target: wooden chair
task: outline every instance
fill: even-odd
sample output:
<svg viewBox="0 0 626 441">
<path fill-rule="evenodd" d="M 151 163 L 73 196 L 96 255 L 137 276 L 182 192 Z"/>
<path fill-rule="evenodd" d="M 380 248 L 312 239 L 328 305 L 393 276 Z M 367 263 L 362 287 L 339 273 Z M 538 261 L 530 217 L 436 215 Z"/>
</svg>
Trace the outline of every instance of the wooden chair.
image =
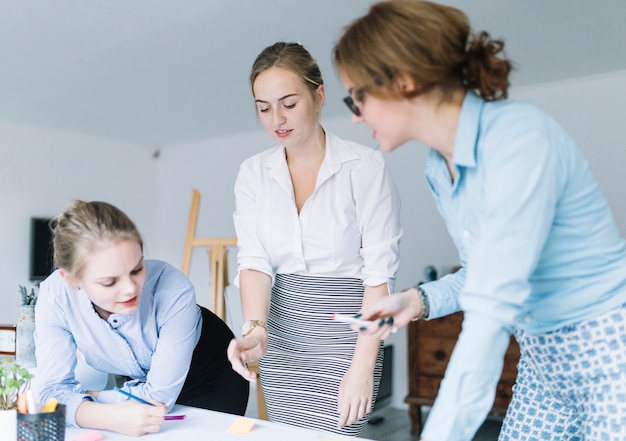
<svg viewBox="0 0 626 441">
<path fill-rule="evenodd" d="M 197 189 L 193 189 L 188 224 L 182 260 L 181 270 L 185 275 L 189 276 L 192 254 L 195 247 L 208 248 L 210 277 L 210 310 L 226 322 L 226 312 L 225 289 L 228 284 L 228 270 L 227 247 L 235 247 L 237 243 L 237 237 L 196 237 L 196 229 L 201 195 Z M 257 360 L 248 364 L 248 368 L 257 375 L 257 395 L 258 415 L 260 419 L 267 420 L 267 410 L 261 387 Z"/>
</svg>

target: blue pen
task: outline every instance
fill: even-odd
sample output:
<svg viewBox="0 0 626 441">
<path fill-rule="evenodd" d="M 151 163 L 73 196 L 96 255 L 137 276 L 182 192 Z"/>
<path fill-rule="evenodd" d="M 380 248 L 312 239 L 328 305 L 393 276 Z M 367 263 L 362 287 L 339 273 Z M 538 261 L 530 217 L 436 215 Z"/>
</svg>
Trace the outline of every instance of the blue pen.
<svg viewBox="0 0 626 441">
<path fill-rule="evenodd" d="M 154 404 L 147 401 L 130 393 L 123 390 L 116 386 L 115 388 L 114 386 L 114 390 L 124 395 L 141 403 L 146 404 L 152 406 L 154 406 Z"/>
<path fill-rule="evenodd" d="M 114 390 L 122 394 L 143 404 L 148 404 L 146 405 L 154 406 L 154 404 L 121 389 L 115 385 Z M 180 420 L 185 419 L 186 415 L 167 415 L 163 418 L 166 420 Z"/>
</svg>

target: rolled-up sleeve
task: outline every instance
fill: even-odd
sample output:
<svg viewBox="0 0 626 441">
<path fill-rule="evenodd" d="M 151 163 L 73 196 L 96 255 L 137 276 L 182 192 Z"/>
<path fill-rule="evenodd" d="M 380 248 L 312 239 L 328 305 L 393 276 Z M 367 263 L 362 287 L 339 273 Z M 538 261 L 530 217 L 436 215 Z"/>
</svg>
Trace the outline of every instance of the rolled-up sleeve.
<svg viewBox="0 0 626 441">
<path fill-rule="evenodd" d="M 245 161 L 241 166 L 236 180 L 235 187 L 236 210 L 233 216 L 238 245 L 238 272 L 247 269 L 251 269 L 263 272 L 273 277 L 273 273 L 269 257 L 259 237 L 256 193 L 260 186 L 260 171 L 255 169 L 261 164 Z M 238 274 L 234 282 L 238 286 Z"/>
<path fill-rule="evenodd" d="M 428 319 L 436 319 L 460 311 L 459 296 L 465 282 L 466 268 L 461 268 L 456 272 L 445 276 L 435 281 L 422 284 L 421 287 L 428 295 L 429 303 L 429 315 Z"/>
<path fill-rule="evenodd" d="M 399 245 L 402 234 L 402 230 L 400 222 L 400 210 L 401 206 L 398 193 L 388 168 L 380 152 L 374 151 L 352 175 L 352 179 L 357 219 L 362 237 L 362 243 L 360 254 L 364 262 L 363 269 L 364 285 L 375 286 L 389 282 L 391 291 L 399 265 Z"/>
</svg>

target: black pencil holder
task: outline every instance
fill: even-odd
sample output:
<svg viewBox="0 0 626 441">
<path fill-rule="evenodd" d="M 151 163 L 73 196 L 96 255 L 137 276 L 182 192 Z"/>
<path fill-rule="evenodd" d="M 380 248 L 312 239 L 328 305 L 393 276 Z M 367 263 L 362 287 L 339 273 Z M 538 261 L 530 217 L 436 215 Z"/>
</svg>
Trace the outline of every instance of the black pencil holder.
<svg viewBox="0 0 626 441">
<path fill-rule="evenodd" d="M 65 405 L 58 404 L 56 410 L 52 412 L 48 412 L 32 414 L 27 414 L 17 413 L 17 441 L 64 441 L 65 437 L 65 413 L 66 409 Z"/>
</svg>

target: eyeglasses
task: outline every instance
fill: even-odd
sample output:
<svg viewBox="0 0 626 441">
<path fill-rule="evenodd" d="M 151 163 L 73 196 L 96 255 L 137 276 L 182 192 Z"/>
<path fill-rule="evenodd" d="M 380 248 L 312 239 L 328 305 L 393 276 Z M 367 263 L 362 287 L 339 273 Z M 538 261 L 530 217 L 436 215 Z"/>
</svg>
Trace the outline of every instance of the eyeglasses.
<svg viewBox="0 0 626 441">
<path fill-rule="evenodd" d="M 354 99 L 351 93 L 343 99 L 344 102 L 351 111 L 355 116 L 360 117 L 362 112 L 355 102 L 355 100 L 360 103 L 362 103 L 364 99 L 365 92 L 366 92 L 365 88 L 359 88 L 354 93 Z"/>
</svg>

